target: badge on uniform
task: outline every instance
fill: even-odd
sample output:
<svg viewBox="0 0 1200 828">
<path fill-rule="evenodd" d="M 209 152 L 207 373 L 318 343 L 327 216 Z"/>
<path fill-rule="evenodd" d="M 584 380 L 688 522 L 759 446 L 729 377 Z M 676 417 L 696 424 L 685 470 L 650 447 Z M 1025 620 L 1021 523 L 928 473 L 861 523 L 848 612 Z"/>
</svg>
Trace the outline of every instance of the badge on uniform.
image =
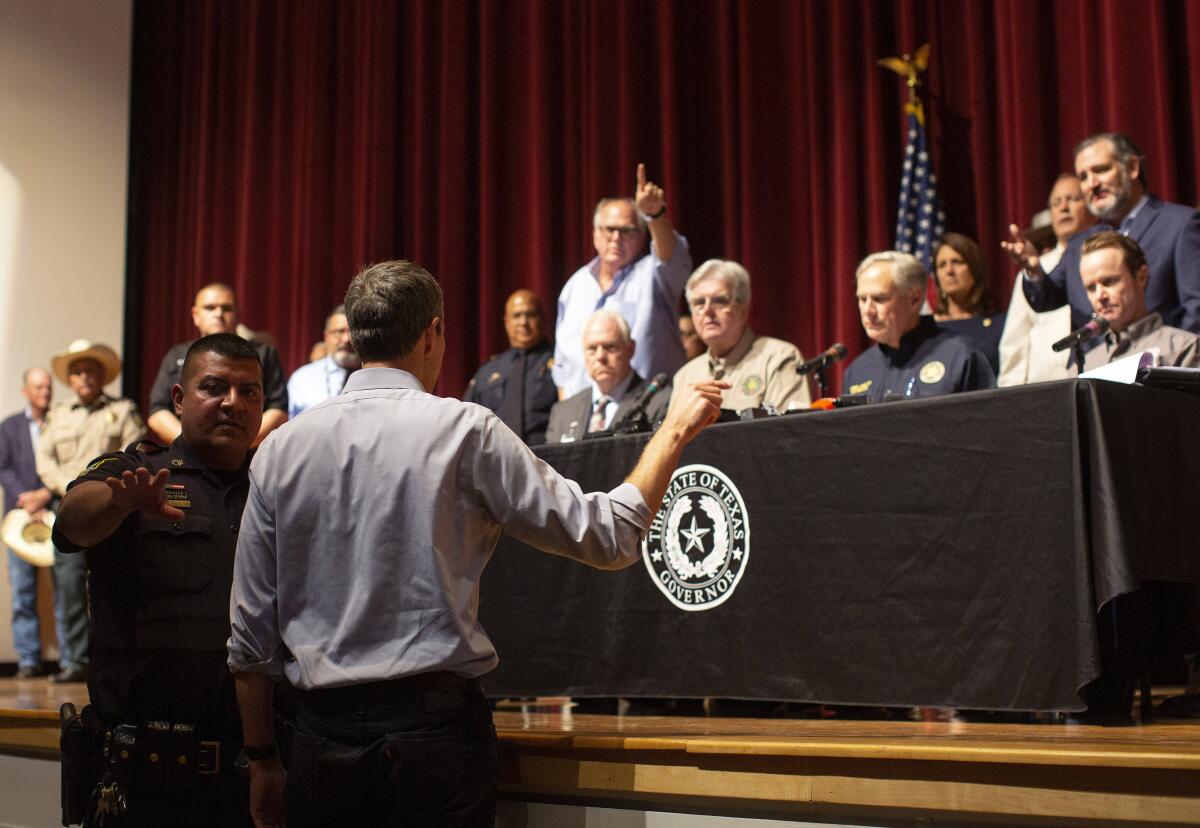
<svg viewBox="0 0 1200 828">
<path fill-rule="evenodd" d="M 873 380 L 866 380 L 865 382 L 857 384 L 851 385 L 849 389 L 849 394 L 854 394 L 865 393 L 870 388 L 873 383 Z"/>
<path fill-rule="evenodd" d="M 488 383 L 494 383 L 502 378 L 501 372 L 493 372 L 488 379 Z"/>
<path fill-rule="evenodd" d="M 115 424 L 118 418 L 116 413 L 110 409 L 105 412 L 106 417 L 107 421 L 111 424 Z"/>
<path fill-rule="evenodd" d="M 937 360 L 933 360 L 924 364 L 920 369 L 919 376 L 922 382 L 929 384 L 937 383 L 945 376 L 946 368 L 943 362 Z"/>
<path fill-rule="evenodd" d="M 191 507 L 190 496 L 184 484 L 175 484 L 169 483 L 164 485 L 164 493 L 167 504 L 178 509 L 185 509 Z"/>
<path fill-rule="evenodd" d="M 757 375 L 752 375 L 745 378 L 741 385 L 742 393 L 749 395 L 757 394 L 763 387 L 763 381 L 761 377 Z"/>
</svg>

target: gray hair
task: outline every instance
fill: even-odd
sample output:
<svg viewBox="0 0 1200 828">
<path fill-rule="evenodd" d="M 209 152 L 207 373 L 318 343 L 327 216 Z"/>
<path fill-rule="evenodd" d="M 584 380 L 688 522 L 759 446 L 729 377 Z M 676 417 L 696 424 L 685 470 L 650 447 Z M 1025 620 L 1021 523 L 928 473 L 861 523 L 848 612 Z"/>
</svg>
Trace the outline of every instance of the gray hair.
<svg viewBox="0 0 1200 828">
<path fill-rule="evenodd" d="M 1139 172 L 1138 179 L 1146 188 L 1146 163 L 1144 154 L 1127 134 L 1115 132 L 1100 132 L 1090 135 L 1078 143 L 1074 149 L 1074 156 L 1078 156 L 1079 153 L 1102 140 L 1107 141 L 1112 145 L 1115 158 L 1124 165 L 1133 158 L 1137 158 L 1139 162 Z"/>
<path fill-rule="evenodd" d="M 632 211 L 635 218 L 635 223 L 638 228 L 639 232 L 645 234 L 647 231 L 647 227 L 641 213 L 637 208 L 636 203 L 631 197 L 607 197 L 602 199 L 597 203 L 593 217 L 593 228 L 597 229 L 601 226 L 600 221 L 600 216 L 602 211 L 611 204 L 618 203 L 622 203 L 628 205 Z"/>
<path fill-rule="evenodd" d="M 732 260 L 709 259 L 697 268 L 685 283 L 685 296 L 689 304 L 692 300 L 694 287 L 701 282 L 711 278 L 721 277 L 731 289 L 734 301 L 743 305 L 749 304 L 751 296 L 750 276 L 742 265 Z"/>
<path fill-rule="evenodd" d="M 629 325 L 622 315 L 610 309 L 603 308 L 594 312 L 588 319 L 583 328 L 584 333 L 596 319 L 604 319 L 611 320 L 618 328 L 622 344 L 627 346 L 632 340 L 631 331 Z"/>
<path fill-rule="evenodd" d="M 855 281 L 856 285 L 862 273 L 875 264 L 886 263 L 892 266 L 893 285 L 898 289 L 907 292 L 924 292 L 927 284 L 927 274 L 924 267 L 918 258 L 911 254 L 895 251 L 882 251 L 870 254 L 861 261 L 855 272 Z"/>
<path fill-rule="evenodd" d="M 388 361 L 404 357 L 411 352 L 432 320 L 443 315 L 443 300 L 440 286 L 430 273 L 415 263 L 403 259 L 375 264 L 363 269 L 354 277 L 346 294 L 345 305 L 352 343 L 364 362 Z"/>
</svg>

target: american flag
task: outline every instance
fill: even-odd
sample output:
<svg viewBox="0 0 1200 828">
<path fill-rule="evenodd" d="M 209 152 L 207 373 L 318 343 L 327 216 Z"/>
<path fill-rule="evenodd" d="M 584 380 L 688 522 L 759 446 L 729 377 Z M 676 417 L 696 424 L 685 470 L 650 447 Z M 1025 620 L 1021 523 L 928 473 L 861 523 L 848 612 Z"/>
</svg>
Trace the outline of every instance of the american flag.
<svg viewBox="0 0 1200 828">
<path fill-rule="evenodd" d="M 944 231 L 945 216 L 936 189 L 937 180 L 927 148 L 922 114 L 918 106 L 908 105 L 908 130 L 900 192 L 896 231 L 895 250 L 918 256 L 928 273 L 933 270 L 934 244 Z"/>
</svg>

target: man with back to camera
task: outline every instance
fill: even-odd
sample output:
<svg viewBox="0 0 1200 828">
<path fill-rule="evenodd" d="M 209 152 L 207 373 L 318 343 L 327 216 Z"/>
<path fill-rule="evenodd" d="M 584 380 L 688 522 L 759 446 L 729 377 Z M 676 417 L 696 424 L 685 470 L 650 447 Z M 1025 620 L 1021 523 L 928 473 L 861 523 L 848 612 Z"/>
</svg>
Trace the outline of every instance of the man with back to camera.
<svg viewBox="0 0 1200 828">
<path fill-rule="evenodd" d="M 519 289 L 510 295 L 505 303 L 504 326 L 510 348 L 501 354 L 493 356 L 481 366 L 470 381 L 462 400 L 482 405 L 492 411 L 530 446 L 544 443 L 551 408 L 558 398 L 552 375 L 553 349 L 545 338 L 543 326 L 544 316 L 540 299 L 529 289 Z"/>
<path fill-rule="evenodd" d="M 546 443 L 573 442 L 587 433 L 611 432 L 621 424 L 636 406 L 648 383 L 631 368 L 631 361 L 636 352 L 636 344 L 631 338 L 629 328 L 625 320 L 613 311 L 602 309 L 594 313 L 585 326 L 582 339 L 583 352 L 591 382 L 590 387 L 567 399 L 555 403 L 551 410 Z M 669 398 L 668 394 L 655 394 L 645 406 L 646 421 L 652 424 L 661 419 Z"/>
<path fill-rule="evenodd" d="M 6 515 L 14 509 L 23 509 L 32 521 L 42 521 L 53 496 L 37 475 L 35 452 L 51 401 L 52 385 L 50 375 L 41 368 L 32 367 L 23 372 L 21 392 L 27 402 L 26 408 L 0 423 L 0 486 L 4 491 L 4 511 Z M 43 663 L 37 607 L 37 566 L 17 556 L 12 550 L 8 548 L 8 573 L 12 596 L 12 629 L 13 643 L 18 659 L 17 679 L 28 679 L 43 675 Z M 65 648 L 60 640 L 60 650 Z"/>
<path fill-rule="evenodd" d="M 1077 372 L 1074 366 L 1068 366 L 1066 355 L 1052 351 L 1052 345 L 1071 332 L 1071 311 L 1069 305 L 1039 313 L 1031 309 L 1022 286 L 1023 275 L 1018 273 L 1013 288 L 1000 345 L 1000 370 L 996 384 L 1002 387 L 1074 377 Z M 1096 219 L 1088 210 L 1077 173 L 1061 173 L 1054 182 L 1048 200 L 1051 225 L 1057 245 L 1039 256 L 1039 264 L 1044 272 L 1051 272 L 1061 259 L 1071 238 L 1095 224 Z"/>
<path fill-rule="evenodd" d="M 479 577 L 502 530 L 525 543 L 604 569 L 621 569 L 640 561 L 640 543 L 685 445 L 717 417 L 722 383 L 706 383 L 686 392 L 691 399 L 654 434 L 626 482 L 610 492 L 586 494 L 539 459 L 499 419 L 482 407 L 430 394 L 441 369 L 446 337 L 441 289 L 427 271 L 407 261 L 376 263 L 355 276 L 345 299 L 351 335 L 364 363 L 341 395 L 291 423 L 266 441 L 251 466 L 251 486 L 236 556 L 229 663 L 236 679 L 251 772 L 251 808 L 259 825 L 282 823 L 286 789 L 287 825 L 434 824 L 493 825 L 497 748 L 490 711 L 476 679 L 496 666 L 498 656 L 477 620 Z M 273 753 L 272 681 L 282 675 L 297 689 L 292 755 L 286 775 Z"/>
<path fill-rule="evenodd" d="M 180 435 L 181 427 L 173 407 L 172 388 L 179 383 L 184 357 L 192 342 L 188 341 L 173 345 L 164 357 L 150 393 L 147 424 L 154 435 L 162 444 L 169 445 Z M 223 283 L 210 283 L 197 292 L 191 312 L 192 321 L 200 336 L 222 333 L 238 333 L 239 309 L 234 290 Z M 271 345 L 253 342 L 263 368 L 264 412 L 256 445 L 271 431 L 287 421 L 288 405 L 285 377 L 277 350 Z"/>
<path fill-rule="evenodd" d="M 1094 368 L 1152 348 L 1159 349 L 1157 364 L 1176 367 L 1200 368 L 1200 337 L 1193 333 L 1165 325 L 1160 314 L 1148 311 L 1146 303 L 1146 288 L 1149 277 L 1148 267 L 1142 250 L 1134 239 L 1106 230 L 1085 240 L 1081 250 L 1080 276 L 1095 313 L 1110 323 L 1110 330 L 1086 356 L 1086 367 Z"/>
<path fill-rule="evenodd" d="M 804 361 L 799 349 L 789 342 L 755 334 L 748 325 L 751 294 L 749 274 L 738 262 L 713 259 L 705 262 L 688 279 L 685 292 L 696 330 L 707 350 L 678 370 L 672 383 L 677 387 L 711 379 L 729 382 L 732 388 L 724 396 L 722 407 L 733 410 L 770 406 L 778 411 L 808 407 L 811 397 L 807 378 L 796 374 L 795 367 Z"/>
<path fill-rule="evenodd" d="M 36 449 L 37 474 L 54 497 L 51 507 L 57 510 L 57 501 L 91 458 L 130 444 L 145 435 L 145 427 L 134 403 L 130 400 L 109 398 L 102 389 L 119 376 L 122 366 L 120 359 L 109 346 L 85 340 L 77 340 L 52 358 L 51 369 L 55 376 L 73 392 L 71 399 L 56 403 L 50 410 Z M 57 548 L 54 555 L 55 610 L 60 644 L 60 672 L 50 678 L 55 683 L 85 682 L 88 675 L 88 639 L 86 567 L 82 557 L 62 554 Z"/>
<path fill-rule="evenodd" d="M 1200 334 L 1200 212 L 1189 206 L 1167 203 L 1147 192 L 1145 156 L 1129 137 L 1121 133 L 1093 133 L 1075 148 L 1075 167 L 1089 210 L 1100 222 L 1092 228 L 1079 234 L 1069 243 L 1060 261 L 1048 274 L 1042 270 L 1035 246 L 1021 236 L 1015 225 L 1010 225 L 1010 239 L 1001 245 L 1024 271 L 1023 284 L 1030 306 L 1040 312 L 1068 304 L 1072 307 L 1072 328 L 1082 326 L 1093 313 L 1079 276 L 1080 249 L 1088 236 L 1103 230 L 1115 230 L 1136 240 L 1146 255 L 1149 273 L 1146 295 L 1147 309 L 1160 313 L 1165 323 Z"/>
<path fill-rule="evenodd" d="M 939 328 L 931 316 L 921 316 L 927 277 L 921 262 L 910 254 L 885 251 L 868 255 L 856 269 L 856 293 L 860 316 L 866 334 L 876 344 L 859 355 L 847 369 L 843 381 L 847 394 L 866 394 L 869 401 L 879 402 L 885 399 L 925 397 L 994 387 L 994 375 L 985 355 L 968 342 Z"/>
<path fill-rule="evenodd" d="M 604 198 L 598 203 L 593 215 L 593 244 L 598 256 L 571 276 L 559 294 L 553 374 L 562 400 L 587 388 L 589 381 L 580 345 L 583 326 L 594 311 L 604 308 L 618 312 L 629 325 L 632 338 L 640 344 L 632 366 L 642 377 L 651 378 L 660 373 L 673 374 L 685 361 L 677 326 L 678 301 L 692 264 L 687 240 L 675 231 L 668 216 L 664 190 L 645 178 L 645 164 L 638 164 L 635 197 Z M 647 227 L 652 245 L 646 253 Z"/>
<path fill-rule="evenodd" d="M 343 305 L 338 305 L 327 315 L 323 333 L 324 355 L 320 358 L 303 365 L 292 374 L 287 383 L 287 394 L 289 418 L 295 417 L 317 404 L 340 393 L 349 374 L 361 366 L 361 362 L 351 342 Z"/>
<path fill-rule="evenodd" d="M 250 445 L 259 433 L 263 398 L 261 366 L 256 347 L 235 334 L 221 333 L 202 337 L 190 346 L 172 395 L 182 434 L 167 448 L 149 441 L 98 457 L 69 487 L 54 528 L 55 546 L 87 562 L 92 603 L 92 667 L 88 691 L 106 733 L 113 734 L 101 781 L 119 789 L 95 795 L 92 807 L 107 813 L 103 825 L 202 826 L 209 828 L 249 824 L 247 781 L 235 766 L 242 740 L 232 677 L 225 666 L 229 628 L 228 608 L 238 527 L 247 494 Z M 112 812 L 118 794 L 124 801 L 124 815 Z M 132 758 L 117 762 L 118 743 Z"/>
</svg>

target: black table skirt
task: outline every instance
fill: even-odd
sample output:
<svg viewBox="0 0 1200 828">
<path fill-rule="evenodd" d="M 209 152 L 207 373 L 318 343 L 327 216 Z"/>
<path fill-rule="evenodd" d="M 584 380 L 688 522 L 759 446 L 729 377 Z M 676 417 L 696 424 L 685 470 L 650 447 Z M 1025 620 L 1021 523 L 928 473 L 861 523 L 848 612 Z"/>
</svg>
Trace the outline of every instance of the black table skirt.
<svg viewBox="0 0 1200 828">
<path fill-rule="evenodd" d="M 717 468 L 741 494 L 744 541 L 736 586 L 707 610 L 680 610 L 656 584 L 646 561 L 618 573 L 599 572 L 503 538 L 482 580 L 480 618 L 500 654 L 500 666 L 484 680 L 489 694 L 743 698 L 874 705 L 911 705 L 1024 710 L 1081 710 L 1079 689 L 1099 674 L 1096 614 L 1101 605 L 1145 580 L 1200 581 L 1192 508 L 1200 487 L 1200 399 L 1180 392 L 1086 381 L 1065 382 L 713 426 L 685 451 L 681 464 Z M 538 448 L 538 454 L 588 490 L 613 488 L 628 474 L 647 438 L 630 436 Z M 727 527 L 722 538 L 730 549 L 739 546 Z"/>
</svg>

